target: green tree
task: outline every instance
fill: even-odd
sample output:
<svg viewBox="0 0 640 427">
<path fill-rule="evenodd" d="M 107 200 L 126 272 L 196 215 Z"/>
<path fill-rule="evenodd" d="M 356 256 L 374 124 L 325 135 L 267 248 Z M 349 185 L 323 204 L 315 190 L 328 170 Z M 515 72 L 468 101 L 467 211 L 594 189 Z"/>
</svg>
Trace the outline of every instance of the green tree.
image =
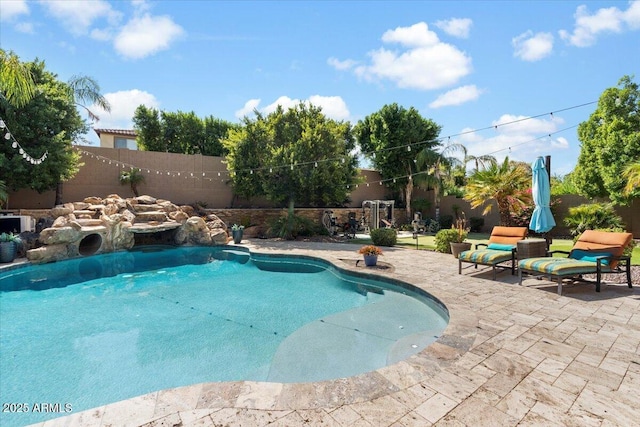
<svg viewBox="0 0 640 427">
<path fill-rule="evenodd" d="M 578 190 L 573 180 L 571 172 L 564 176 L 553 175 L 550 180 L 551 190 L 551 196 L 559 196 L 569 194 L 579 194 Z"/>
<path fill-rule="evenodd" d="M 85 110 L 92 121 L 99 121 L 99 118 L 96 113 L 89 109 L 85 104 L 94 104 L 106 112 L 111 112 L 111 107 L 109 103 L 101 93 L 100 87 L 96 80 L 88 76 L 82 75 L 76 75 L 71 77 L 67 83 L 71 94 L 77 106 L 79 106 Z"/>
<path fill-rule="evenodd" d="M 147 151 L 156 151 L 186 154 L 199 154 L 211 156 L 222 156 L 227 153 L 222 143 L 231 129 L 236 129 L 240 126 L 211 116 L 201 119 L 193 112 L 174 112 L 160 111 L 141 105 L 136 109 L 133 120 L 138 135 L 137 142 L 140 148 Z"/>
<path fill-rule="evenodd" d="M 234 190 L 238 195 L 249 198 L 258 195 L 263 195 L 283 206 L 288 205 L 291 212 L 294 205 L 311 206 L 341 206 L 347 201 L 350 186 L 357 181 L 357 160 L 351 153 L 355 146 L 349 124 L 327 118 L 317 106 L 301 104 L 286 111 L 281 107 L 267 116 L 257 113 L 254 119 L 245 117 L 243 128 L 231 130 L 227 139 L 222 141 L 229 153 L 227 160 L 232 179 Z"/>
<path fill-rule="evenodd" d="M 634 162 L 627 165 L 624 170 L 623 176 L 627 183 L 624 189 L 624 195 L 632 197 L 640 197 L 640 160 Z"/>
<path fill-rule="evenodd" d="M 625 180 L 623 173 L 625 167 L 640 158 L 640 89 L 630 76 L 625 76 L 619 80 L 618 87 L 607 88 L 599 98 L 597 109 L 592 113 L 587 121 L 580 124 L 578 128 L 578 136 L 581 142 L 581 149 L 576 168 L 572 173 L 574 181 L 581 194 L 589 198 L 608 197 L 615 203 L 627 204 L 633 195 L 624 192 Z"/>
<path fill-rule="evenodd" d="M 167 152 L 166 142 L 162 137 L 162 126 L 159 115 L 159 111 L 155 109 L 141 105 L 136 108 L 133 119 L 134 127 L 137 134 L 137 143 L 140 149 L 146 151 Z"/>
<path fill-rule="evenodd" d="M 40 164 L 33 165 L 25 161 L 19 153 L 9 144 L 0 144 L 0 174 L 5 180 L 7 188 L 14 191 L 23 188 L 28 188 L 41 192 L 56 189 L 58 183 L 69 179 L 76 174 L 80 166 L 78 153 L 72 148 L 72 143 L 88 131 L 88 127 L 77 111 L 74 99 L 67 84 L 58 80 L 56 75 L 45 70 L 45 63 L 37 60 L 33 62 L 24 64 L 32 75 L 36 88 L 34 95 L 26 104 L 19 108 L 8 103 L 6 99 L 0 99 L 0 113 L 15 138 L 30 155 L 37 158 L 48 152 L 46 160 Z"/>
<path fill-rule="evenodd" d="M 511 225 L 512 213 L 518 213 L 525 207 L 531 204 L 531 195 L 529 190 L 531 185 L 531 171 L 524 163 L 510 162 L 508 156 L 502 164 L 492 163 L 486 167 L 473 172 L 469 178 L 466 186 L 464 199 L 470 202 L 472 208 L 485 207 L 483 215 L 490 213 L 492 209 L 491 201 L 496 200 L 500 216 L 500 223 L 507 226 Z"/>
<path fill-rule="evenodd" d="M 438 218 L 441 197 L 443 196 L 446 188 L 450 188 L 455 186 L 454 177 L 453 173 L 455 168 L 463 165 L 462 161 L 455 157 L 454 153 L 461 153 L 466 157 L 466 147 L 460 144 L 449 144 L 438 151 L 430 147 L 424 147 L 418 154 L 416 158 L 416 162 L 418 170 L 427 172 L 416 176 L 415 181 L 418 186 L 425 186 L 429 189 L 433 189 L 434 195 L 434 205 L 436 208 L 436 215 Z"/>
<path fill-rule="evenodd" d="M 35 84 L 29 68 L 26 64 L 22 63 L 19 58 L 15 53 L 0 49 L 0 99 L 3 99 L 10 104 L 16 107 L 22 107 L 34 96 L 35 90 Z"/>
<path fill-rule="evenodd" d="M 139 185 L 145 182 L 145 177 L 139 168 L 131 168 L 131 171 L 124 171 L 120 173 L 119 180 L 121 185 L 129 185 L 132 191 L 136 197 L 139 197 L 138 186 Z"/>
<path fill-rule="evenodd" d="M 407 109 L 394 103 L 383 107 L 378 111 L 366 117 L 355 126 L 354 133 L 362 151 L 380 173 L 383 179 L 388 181 L 389 187 L 396 192 L 400 192 L 405 205 L 407 216 L 411 218 L 411 200 L 414 186 L 413 175 L 419 171 L 415 161 L 417 153 L 422 150 L 435 150 L 439 146 L 438 137 L 441 127 L 431 120 L 423 118 L 413 106 Z"/>
</svg>

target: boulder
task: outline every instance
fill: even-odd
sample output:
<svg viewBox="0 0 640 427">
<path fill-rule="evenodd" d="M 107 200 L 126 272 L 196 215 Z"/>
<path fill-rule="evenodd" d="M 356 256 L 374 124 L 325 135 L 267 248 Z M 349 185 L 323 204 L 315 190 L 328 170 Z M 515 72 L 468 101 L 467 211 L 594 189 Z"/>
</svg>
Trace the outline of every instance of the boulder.
<svg viewBox="0 0 640 427">
<path fill-rule="evenodd" d="M 169 217 L 175 221 L 184 224 L 190 216 L 185 212 L 178 210 L 179 211 L 171 212 L 169 213 Z"/>
<path fill-rule="evenodd" d="M 66 259 L 70 257 L 69 250 L 69 246 L 65 244 L 54 244 L 41 247 L 27 251 L 27 258 L 30 262 L 37 263 L 45 263 L 62 260 Z"/>
<path fill-rule="evenodd" d="M 176 231 L 175 242 L 180 245 L 184 244 L 191 245 L 211 245 L 212 242 L 209 230 L 204 220 L 199 217 L 195 216 L 190 218 Z"/>
<path fill-rule="evenodd" d="M 40 241 L 45 245 L 49 245 L 66 244 L 78 241 L 81 237 L 80 231 L 76 228 L 69 226 L 54 228 L 48 228 L 44 230 L 40 233 Z"/>
<path fill-rule="evenodd" d="M 229 239 L 227 232 L 224 230 L 219 228 L 217 229 L 211 230 L 209 234 L 210 234 L 211 240 L 214 245 L 226 245 Z"/>
<path fill-rule="evenodd" d="M 68 203 L 63 205 L 58 205 L 51 209 L 51 215 L 55 218 L 66 215 L 72 214 L 75 211 L 73 203 Z"/>
<path fill-rule="evenodd" d="M 83 202 L 89 204 L 99 204 L 103 202 L 103 201 L 101 198 L 97 197 L 88 197 L 84 199 Z"/>
<path fill-rule="evenodd" d="M 153 197 L 147 195 L 144 195 L 134 198 L 139 204 L 156 204 L 157 199 Z"/>
</svg>

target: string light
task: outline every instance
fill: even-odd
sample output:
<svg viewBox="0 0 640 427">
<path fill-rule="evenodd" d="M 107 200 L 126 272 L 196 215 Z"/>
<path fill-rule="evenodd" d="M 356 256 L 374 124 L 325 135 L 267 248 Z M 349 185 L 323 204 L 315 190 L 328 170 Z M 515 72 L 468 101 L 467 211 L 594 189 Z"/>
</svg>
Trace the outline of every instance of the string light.
<svg viewBox="0 0 640 427">
<path fill-rule="evenodd" d="M 11 146 L 13 149 L 17 149 L 22 158 L 33 165 L 39 165 L 47 159 L 48 155 L 48 151 L 38 158 L 35 158 L 28 153 L 20 144 L 15 138 L 2 118 L 0 118 L 0 130 L 5 131 L 4 139 L 11 142 Z"/>
<path fill-rule="evenodd" d="M 489 129 L 497 129 L 501 127 L 544 116 L 547 114 L 553 116 L 553 112 L 518 119 L 480 129 L 474 129 L 451 135 L 437 139 L 436 142 L 445 142 L 450 143 L 452 137 L 475 133 Z M 414 142 L 403 145 L 362 153 L 363 155 L 374 157 L 383 152 L 398 149 L 405 148 L 408 152 L 412 151 L 412 146 L 419 146 L 423 144 L 433 144 L 433 140 Z M 544 136 L 536 138 L 502 149 L 497 150 L 492 153 L 486 154 L 489 155 L 507 150 L 511 152 L 512 148 L 533 142 L 534 141 L 546 138 L 550 138 L 553 134 L 548 134 Z M 337 158 L 327 158 L 325 159 L 318 159 L 313 161 L 294 163 L 301 166 L 313 164 L 317 168 L 319 162 L 329 162 Z M 406 175 L 384 180 L 372 182 L 377 182 L 381 185 L 386 182 L 390 182 L 397 183 L 397 179 L 407 179 L 412 180 L 412 175 Z M 248 173 L 253 174 L 253 169 L 238 169 L 240 170 L 224 171 L 228 176 L 234 176 L 238 173 Z M 597 101 L 587 103 L 578 105 L 559 110 L 557 112 L 569 110 L 593 104 Z M 272 173 L 274 168 L 283 168 L 288 166 L 293 171 L 294 162 L 286 166 L 269 166 L 269 172 Z M 577 127 L 576 125 L 553 132 L 555 134 Z M 340 156 L 340 163 L 345 164 L 345 156 Z M 418 175 L 430 172 L 428 171 L 414 173 L 413 175 Z M 201 176 L 205 177 L 207 173 L 203 172 Z M 217 176 L 221 177 L 221 172 L 217 172 Z M 168 171 L 166 175 L 171 175 Z M 358 184 L 354 186 L 358 189 Z M 347 189 L 351 188 L 348 184 Z M 263 170 L 259 167 L 257 170 Z M 103 163 L 106 160 L 102 159 Z M 111 164 L 111 159 L 108 163 Z M 120 163 L 116 162 L 117 166 Z M 210 181 L 213 180 L 206 178 Z"/>
</svg>

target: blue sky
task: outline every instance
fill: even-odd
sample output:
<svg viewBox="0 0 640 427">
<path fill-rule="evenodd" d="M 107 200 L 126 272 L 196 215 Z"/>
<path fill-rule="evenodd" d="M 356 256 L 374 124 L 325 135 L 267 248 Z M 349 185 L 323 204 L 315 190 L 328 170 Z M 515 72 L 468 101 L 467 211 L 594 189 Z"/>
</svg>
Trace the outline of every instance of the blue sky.
<svg viewBox="0 0 640 427">
<path fill-rule="evenodd" d="M 278 103 L 287 107 L 304 100 L 321 106 L 327 116 L 354 123 L 391 102 L 415 109 L 442 126 L 443 141 L 465 144 L 471 154 L 532 161 L 539 155 L 552 155 L 552 173 L 562 175 L 574 169 L 580 149 L 575 127 L 591 115 L 602 92 L 627 74 L 640 78 L 640 0 L 630 1 L 280 1 L 63 1 L 0 0 L 0 48 L 14 51 L 24 62 L 39 58 L 64 81 L 79 73 L 95 78 L 112 106 L 111 114 L 103 113 L 93 127 L 131 129 L 134 109 L 141 104 L 167 111 L 193 111 L 201 117 L 212 116 L 234 122 L 256 110 L 270 113 Z M 86 135 L 89 142 L 97 145 L 95 133 Z"/>
</svg>

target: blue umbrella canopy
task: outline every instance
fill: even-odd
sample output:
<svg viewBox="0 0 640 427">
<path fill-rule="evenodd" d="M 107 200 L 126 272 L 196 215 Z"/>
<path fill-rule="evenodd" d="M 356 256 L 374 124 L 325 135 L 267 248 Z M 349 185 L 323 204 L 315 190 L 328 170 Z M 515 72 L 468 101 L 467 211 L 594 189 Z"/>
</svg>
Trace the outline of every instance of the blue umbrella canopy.
<svg viewBox="0 0 640 427">
<path fill-rule="evenodd" d="M 538 157 L 532 165 L 532 196 L 534 201 L 535 207 L 530 223 L 529 228 L 538 233 L 543 233 L 552 229 L 556 224 L 550 209 L 550 186 L 549 177 L 545 167 L 545 163 L 543 157 Z"/>
</svg>

